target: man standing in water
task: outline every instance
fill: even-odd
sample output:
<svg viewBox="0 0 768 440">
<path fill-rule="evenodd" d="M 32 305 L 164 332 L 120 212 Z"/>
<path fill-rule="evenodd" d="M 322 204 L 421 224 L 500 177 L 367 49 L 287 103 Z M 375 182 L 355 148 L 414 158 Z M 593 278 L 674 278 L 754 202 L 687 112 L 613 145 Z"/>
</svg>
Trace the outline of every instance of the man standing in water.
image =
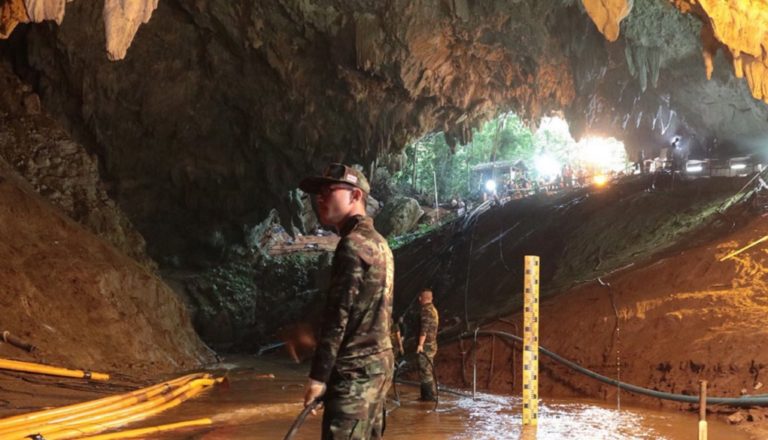
<svg viewBox="0 0 768 440">
<path fill-rule="evenodd" d="M 437 331 L 439 323 L 439 318 L 438 313 L 432 302 L 433 300 L 433 292 L 429 289 L 423 289 L 419 296 L 419 301 L 421 305 L 420 316 L 420 327 L 417 351 L 419 358 L 419 368 L 421 383 L 421 393 L 420 400 L 425 401 L 435 401 L 435 383 L 433 375 L 434 358 L 437 352 Z"/>
<path fill-rule="evenodd" d="M 321 176 L 305 178 L 298 186 L 305 192 L 316 195 L 317 212 L 321 224 L 335 227 L 341 237 L 334 254 L 330 286 L 328 291 L 318 346 L 312 364 L 305 395 L 305 407 L 321 397 L 325 408 L 322 424 L 322 439 L 380 439 L 384 434 L 385 400 L 393 378 L 394 359 L 390 337 L 390 328 L 393 298 L 394 264 L 392 253 L 385 239 L 374 229 L 372 219 L 366 216 L 365 204 L 370 188 L 366 178 L 360 171 L 341 164 L 330 164 Z"/>
</svg>

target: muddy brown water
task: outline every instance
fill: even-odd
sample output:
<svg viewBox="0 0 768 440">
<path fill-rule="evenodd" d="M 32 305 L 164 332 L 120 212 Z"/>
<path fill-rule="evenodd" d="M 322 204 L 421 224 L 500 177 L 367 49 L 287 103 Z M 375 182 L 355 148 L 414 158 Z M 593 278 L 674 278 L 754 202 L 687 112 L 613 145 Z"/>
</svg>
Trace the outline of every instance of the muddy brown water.
<svg viewBox="0 0 768 440">
<path fill-rule="evenodd" d="M 418 388 L 400 384 L 401 404 L 398 408 L 391 400 L 385 438 L 424 440 L 463 439 L 613 440 L 626 439 L 695 439 L 697 435 L 697 417 L 693 414 L 625 406 L 620 411 L 603 401 L 542 399 L 540 406 L 540 421 L 536 432 L 521 432 L 521 403 L 519 397 L 478 393 L 476 399 L 442 393 L 438 411 L 433 411 L 433 404 L 417 402 Z M 212 389 L 201 396 L 155 418 L 142 422 L 140 426 L 152 426 L 204 417 L 211 417 L 215 423 L 209 427 L 153 436 L 152 438 L 213 440 L 226 439 L 282 439 L 302 408 L 303 384 L 306 379 L 306 366 L 297 366 L 281 360 L 241 361 L 220 366 L 228 369 L 229 384 Z M 709 424 L 709 439 L 747 440 L 747 436 L 724 423 L 711 420 Z M 320 415 L 308 417 L 295 439 L 320 439 Z M 274 380 L 259 377 L 265 373 L 275 374 Z"/>
</svg>

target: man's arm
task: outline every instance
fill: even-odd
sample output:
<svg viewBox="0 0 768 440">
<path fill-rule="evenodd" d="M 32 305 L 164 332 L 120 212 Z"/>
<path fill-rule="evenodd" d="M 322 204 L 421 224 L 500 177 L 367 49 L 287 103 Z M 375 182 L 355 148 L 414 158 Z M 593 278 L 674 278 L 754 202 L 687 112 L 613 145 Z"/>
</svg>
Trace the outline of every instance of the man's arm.
<svg viewBox="0 0 768 440">
<path fill-rule="evenodd" d="M 358 293 L 363 274 L 362 265 L 352 242 L 347 238 L 343 238 L 339 243 L 334 259 L 331 283 L 327 296 L 323 322 L 318 345 L 312 364 L 309 376 L 314 382 L 310 382 L 305 399 L 309 398 L 310 390 L 320 391 L 320 384 L 325 384 L 330 378 L 346 328 L 351 307 Z"/>
</svg>

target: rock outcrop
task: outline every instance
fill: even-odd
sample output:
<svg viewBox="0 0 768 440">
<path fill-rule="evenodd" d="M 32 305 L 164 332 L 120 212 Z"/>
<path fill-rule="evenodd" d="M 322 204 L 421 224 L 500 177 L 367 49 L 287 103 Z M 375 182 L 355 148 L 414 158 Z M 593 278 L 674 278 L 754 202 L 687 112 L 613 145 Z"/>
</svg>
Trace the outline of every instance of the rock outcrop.
<svg viewBox="0 0 768 440">
<path fill-rule="evenodd" d="M 106 42 L 107 57 L 111 60 L 120 60 L 124 58 L 139 27 L 143 23 L 148 22 L 157 6 L 159 0 L 104 0 L 102 17 Z M 60 25 L 64 19 L 66 4 L 74 0 L 8 0 L 0 3 L 0 38 L 7 38 L 19 23 L 54 21 Z"/>
<path fill-rule="evenodd" d="M 613 42 L 617 40 L 619 36 L 619 30 L 621 21 L 627 16 L 632 8 L 633 4 L 633 0 L 582 0 L 585 9 L 590 17 L 594 22 L 598 29 L 609 41 Z"/>
<path fill-rule="evenodd" d="M 407 197 L 397 197 L 385 205 L 375 220 L 375 225 L 377 230 L 386 237 L 392 237 L 402 235 L 411 231 L 417 224 L 424 213 L 417 200 Z"/>
<path fill-rule="evenodd" d="M 0 157 L 12 165 L 38 193 L 73 219 L 149 269 L 153 269 L 156 265 L 147 254 L 145 240 L 110 197 L 99 173 L 97 156 L 91 154 L 41 108 L 39 96 L 32 91 L 31 87 L 20 82 L 7 63 L 0 63 L 0 153 Z"/>
<path fill-rule="evenodd" d="M 721 48 L 728 53 L 736 78 L 745 78 L 753 96 L 768 103 L 768 56 L 765 55 L 768 50 L 768 4 L 760 0 L 727 0 L 673 0 L 671 1 L 681 12 L 694 14 L 700 18 L 703 25 L 701 33 L 703 61 L 708 79 L 712 77 L 714 58 L 717 52 Z M 597 27 L 607 40 L 612 42 L 618 40 L 620 24 L 633 8 L 633 0 L 582 0 L 584 7 Z M 675 39 L 687 37 L 683 32 L 666 40 L 666 44 L 675 44 Z M 644 28 L 645 34 L 653 39 L 654 34 L 650 28 Z M 635 6 L 639 10 L 643 10 L 643 6 Z"/>
</svg>

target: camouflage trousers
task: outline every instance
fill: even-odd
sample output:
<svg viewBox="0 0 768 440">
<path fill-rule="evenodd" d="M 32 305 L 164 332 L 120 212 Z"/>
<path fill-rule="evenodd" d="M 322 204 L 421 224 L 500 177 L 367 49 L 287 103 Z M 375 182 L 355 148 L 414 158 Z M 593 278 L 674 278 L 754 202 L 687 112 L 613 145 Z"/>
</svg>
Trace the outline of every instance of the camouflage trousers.
<svg viewBox="0 0 768 440">
<path fill-rule="evenodd" d="M 392 383 L 394 364 L 394 356 L 390 350 L 363 367 L 353 368 L 335 369 L 330 379 L 324 401 L 325 410 L 323 415 L 322 428 L 322 440 L 356 440 L 379 439 L 383 437 L 385 425 L 385 408 L 386 396 Z"/>
<path fill-rule="evenodd" d="M 418 354 L 420 380 L 422 384 L 434 384 L 433 369 L 434 359 L 437 352 L 437 343 L 425 343 L 423 352 L 429 360 L 428 362 L 424 355 Z"/>
</svg>

